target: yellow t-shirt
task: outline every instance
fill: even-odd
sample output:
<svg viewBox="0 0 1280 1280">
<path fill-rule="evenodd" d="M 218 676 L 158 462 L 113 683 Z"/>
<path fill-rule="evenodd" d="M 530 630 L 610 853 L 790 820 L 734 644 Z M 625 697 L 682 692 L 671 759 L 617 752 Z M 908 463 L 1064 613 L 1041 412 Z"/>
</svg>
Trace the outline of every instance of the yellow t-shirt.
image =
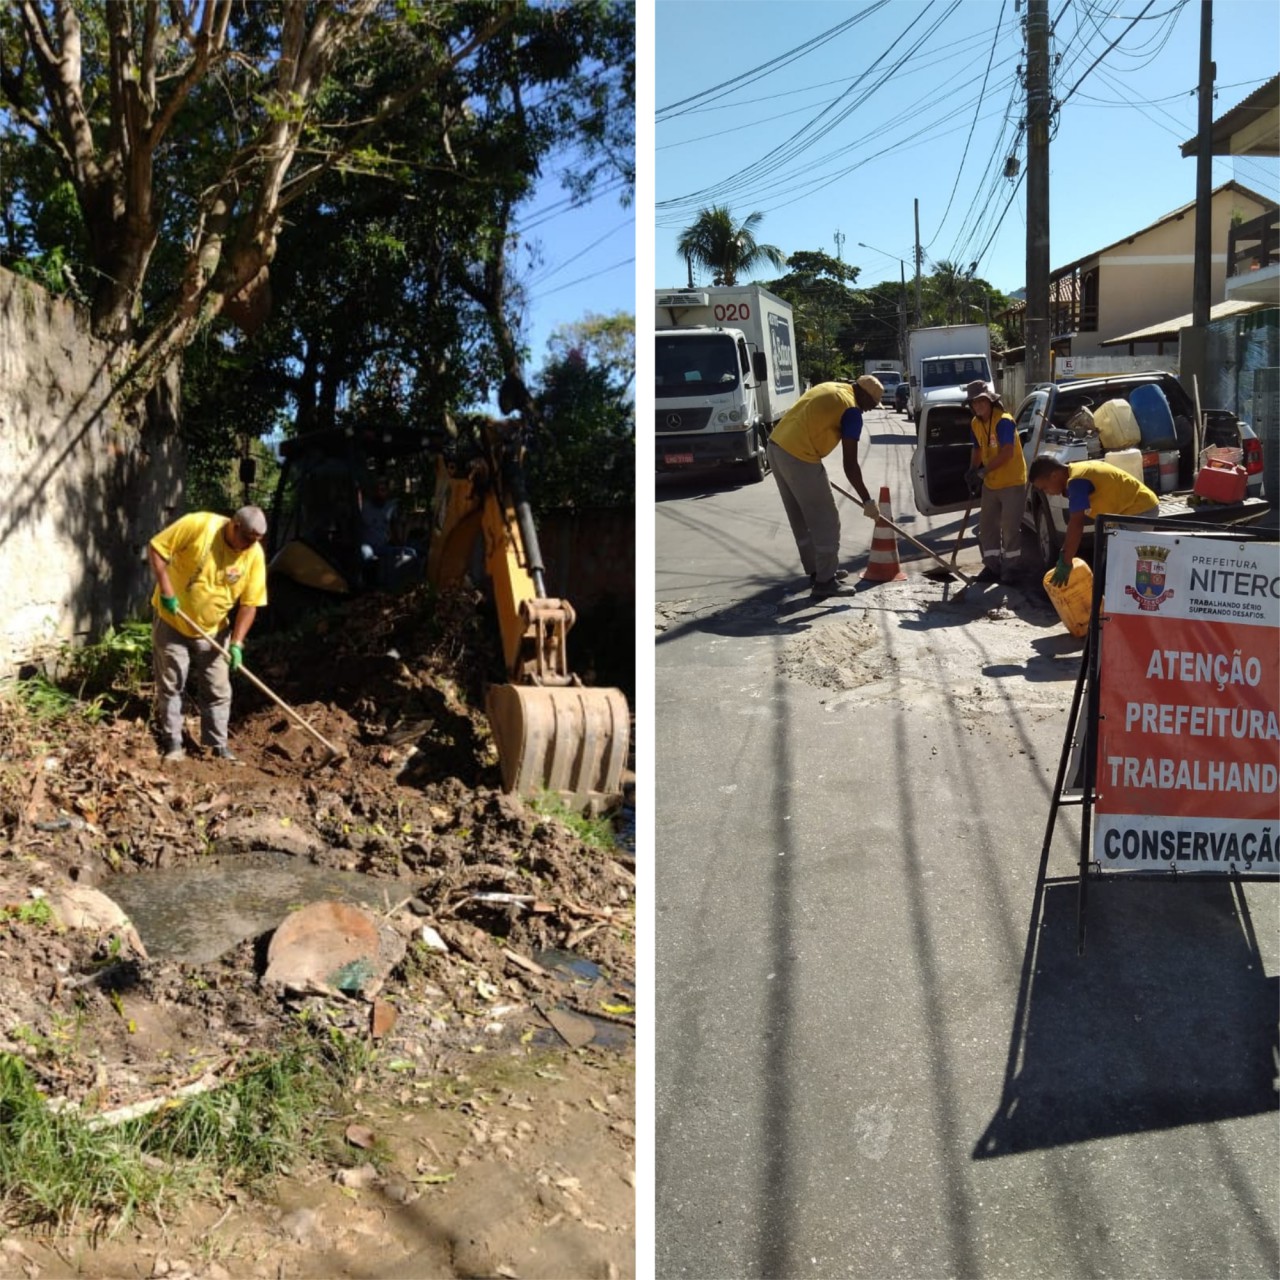
<svg viewBox="0 0 1280 1280">
<path fill-rule="evenodd" d="M 169 578 L 183 610 L 206 631 L 215 634 L 223 627 L 234 605 L 262 606 L 267 603 L 265 555 L 259 542 L 240 552 L 229 546 L 223 534 L 230 518 L 213 513 L 198 512 L 185 515 L 155 536 L 150 544 L 168 562 Z M 183 634 L 194 638 L 198 633 L 181 620 L 161 606 L 159 584 L 152 595 L 152 605 L 161 619 Z"/>
<path fill-rule="evenodd" d="M 985 423 L 976 416 L 971 419 L 971 428 L 981 459 L 981 464 L 988 468 L 985 477 L 985 486 L 994 490 L 1026 484 L 1027 468 L 1013 417 L 1006 412 L 997 417 L 994 413 L 989 423 Z M 1012 438 L 1013 448 L 1012 456 L 1000 466 L 992 470 L 991 463 L 1005 443 L 998 438 L 1002 433 Z"/>
<path fill-rule="evenodd" d="M 1069 476 L 1067 490 L 1069 512 L 1085 510 L 1089 516 L 1095 518 L 1100 515 L 1122 516 L 1140 514 L 1158 506 L 1158 498 L 1153 491 L 1126 471 L 1103 460 L 1068 464 Z"/>
<path fill-rule="evenodd" d="M 855 440 L 861 438 L 862 416 L 856 405 L 852 387 L 846 383 L 827 382 L 816 385 L 802 395 L 779 421 L 770 438 L 775 443 L 798 459 L 808 462 L 819 462 L 836 448 L 844 434 Z M 850 409 L 856 411 L 846 420 L 846 415 Z"/>
</svg>

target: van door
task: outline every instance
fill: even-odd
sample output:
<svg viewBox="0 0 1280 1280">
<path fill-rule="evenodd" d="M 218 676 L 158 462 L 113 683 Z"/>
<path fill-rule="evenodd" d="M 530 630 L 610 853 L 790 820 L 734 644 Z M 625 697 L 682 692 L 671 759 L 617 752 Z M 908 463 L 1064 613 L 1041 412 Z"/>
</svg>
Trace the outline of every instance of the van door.
<svg viewBox="0 0 1280 1280">
<path fill-rule="evenodd" d="M 974 439 L 970 425 L 972 416 L 967 406 L 945 404 L 926 407 L 917 430 L 917 442 L 912 458 L 912 482 L 917 512 L 927 515 L 963 510 L 969 505 L 970 497 L 964 478 L 971 462 Z"/>
</svg>

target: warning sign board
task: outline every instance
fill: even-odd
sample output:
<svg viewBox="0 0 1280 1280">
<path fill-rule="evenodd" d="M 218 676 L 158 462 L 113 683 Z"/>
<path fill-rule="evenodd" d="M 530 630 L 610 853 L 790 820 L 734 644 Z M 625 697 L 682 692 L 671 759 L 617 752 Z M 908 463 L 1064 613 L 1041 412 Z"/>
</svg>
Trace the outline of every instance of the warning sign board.
<svg viewBox="0 0 1280 1280">
<path fill-rule="evenodd" d="M 1112 531 L 1107 545 L 1099 661 L 1094 856 L 1104 870 L 1280 875 L 1280 543 L 1123 529 Z"/>
</svg>

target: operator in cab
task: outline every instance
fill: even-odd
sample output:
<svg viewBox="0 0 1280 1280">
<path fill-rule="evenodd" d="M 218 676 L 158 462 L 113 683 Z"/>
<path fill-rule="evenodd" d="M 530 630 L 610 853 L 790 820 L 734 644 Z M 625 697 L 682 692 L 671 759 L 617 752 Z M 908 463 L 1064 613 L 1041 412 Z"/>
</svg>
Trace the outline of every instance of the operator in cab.
<svg viewBox="0 0 1280 1280">
<path fill-rule="evenodd" d="M 840 523 L 831 485 L 822 459 L 841 446 L 844 473 L 863 506 L 862 513 L 874 522 L 881 513 L 865 485 L 858 460 L 858 447 L 863 431 L 863 412 L 879 406 L 884 389 L 877 378 L 866 374 L 853 382 L 823 382 L 806 391 L 778 422 L 768 443 L 768 456 L 805 573 L 809 576 L 812 599 L 819 600 L 834 594 L 848 574 L 838 568 Z"/>
</svg>

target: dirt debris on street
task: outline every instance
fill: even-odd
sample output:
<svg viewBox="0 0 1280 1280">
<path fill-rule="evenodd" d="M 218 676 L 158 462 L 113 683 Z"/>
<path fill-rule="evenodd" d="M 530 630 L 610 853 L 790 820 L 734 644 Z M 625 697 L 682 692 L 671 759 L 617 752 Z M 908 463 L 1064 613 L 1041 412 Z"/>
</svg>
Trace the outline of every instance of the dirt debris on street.
<svg viewBox="0 0 1280 1280">
<path fill-rule="evenodd" d="M 209 1069 L 276 1046 L 306 1015 L 369 1043 L 375 1027 L 382 1078 L 368 1082 L 370 1106 L 403 1107 L 406 1130 L 439 1147 L 474 1076 L 507 1072 L 521 1080 L 510 1124 L 497 1125 L 495 1095 L 484 1094 L 484 1142 L 475 1126 L 444 1164 L 455 1176 L 415 1186 L 422 1203 L 463 1205 L 499 1176 L 463 1167 L 467 1150 L 492 1152 L 514 1182 L 496 1197 L 521 1218 L 503 1227 L 502 1203 L 490 1203 L 484 1225 L 431 1257 L 429 1271 L 440 1274 L 554 1274 L 553 1221 L 593 1240 L 584 1274 L 630 1274 L 634 1189 L 626 1184 L 633 1138 L 634 861 L 627 849 L 589 845 L 567 825 L 500 791 L 496 756 L 481 707 L 483 678 L 501 673 L 476 594 L 439 596 L 423 587 L 400 595 L 370 595 L 288 637 L 258 636 L 248 657 L 256 672 L 350 757 L 322 766 L 323 749 L 248 684 L 237 684 L 231 740 L 242 766 L 200 756 L 162 764 L 143 702 L 116 719 L 61 721 L 46 733 L 5 699 L 0 709 L 0 1052 L 22 1057 L 45 1095 L 92 1114 L 166 1095 Z M 154 872 L 213 871 L 255 855 L 282 854 L 319 872 L 356 872 L 387 883 L 382 905 L 363 909 L 400 938 L 402 955 L 373 999 L 291 994 L 264 982 L 267 936 L 247 937 L 210 962 L 152 957 L 110 920 L 67 929 L 39 907 Z M 348 1250 L 341 1271 L 307 1270 L 321 1239 L 340 1254 L 369 1223 L 336 1227 L 349 1206 L 350 1187 L 322 1212 L 316 1239 L 293 1250 L 299 1274 L 365 1275 L 358 1250 Z M 563 1137 L 574 1125 L 579 1167 L 569 1171 L 538 1143 L 541 1129 Z M 571 1014 L 599 1034 L 572 1051 L 547 1014 Z M 216 1274 L 157 1247 L 153 1275 Z M 406 1216 L 380 1173 L 371 1222 Z M 548 1246 L 539 1261 L 515 1255 L 536 1224 Z M 239 1233 L 251 1214 L 233 1201 Z M 422 1176 L 396 1160 L 397 1177 Z M 259 1274 L 223 1263 L 230 1274 Z"/>
</svg>

